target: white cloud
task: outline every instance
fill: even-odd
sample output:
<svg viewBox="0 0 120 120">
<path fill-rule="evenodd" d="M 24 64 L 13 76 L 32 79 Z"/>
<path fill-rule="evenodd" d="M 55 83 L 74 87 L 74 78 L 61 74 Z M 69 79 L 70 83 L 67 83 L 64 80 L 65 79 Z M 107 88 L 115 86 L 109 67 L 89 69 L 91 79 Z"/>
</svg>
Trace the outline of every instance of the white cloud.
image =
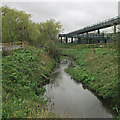
<svg viewBox="0 0 120 120">
<path fill-rule="evenodd" d="M 3 2 L 118 2 L 120 0 L 0 0 Z"/>
<path fill-rule="evenodd" d="M 71 32 L 71 31 L 79 29 L 88 25 L 90 25 L 112 17 L 117 16 L 118 12 L 118 7 L 117 9 L 118 3 L 116 2 L 111 2 L 105 1 L 107 2 L 99 2 L 96 0 L 94 0 L 98 2 L 82 2 L 83 0 L 82 0 L 78 2 L 39 2 L 18 2 L 20 0 L 17 0 L 17 2 L 5 2 L 2 4 L 5 5 L 5 4 L 12 8 L 16 8 L 19 10 L 23 10 L 27 12 L 28 13 L 32 14 L 32 20 L 36 22 L 46 21 L 48 19 L 55 18 L 56 20 L 61 22 L 66 33 L 67 32 Z M 92 0 L 90 1 L 95 1 L 93 0 Z M 111 1 L 113 0 L 108 0 Z M 23 0 L 25 1 L 27 0 Z M 88 0 L 85 0 L 86 1 Z"/>
</svg>

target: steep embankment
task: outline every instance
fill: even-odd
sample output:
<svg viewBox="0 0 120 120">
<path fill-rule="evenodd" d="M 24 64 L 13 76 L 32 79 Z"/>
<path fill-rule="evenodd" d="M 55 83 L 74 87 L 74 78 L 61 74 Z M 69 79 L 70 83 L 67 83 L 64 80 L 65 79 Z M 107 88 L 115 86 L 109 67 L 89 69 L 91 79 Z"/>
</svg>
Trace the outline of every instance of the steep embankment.
<svg viewBox="0 0 120 120">
<path fill-rule="evenodd" d="M 62 54 L 70 56 L 73 58 L 77 65 L 75 67 L 69 66 L 70 67 L 65 70 L 72 76 L 70 77 L 74 78 L 77 82 L 81 82 L 96 94 L 109 102 L 112 107 L 116 107 L 114 108 L 118 111 L 120 100 L 118 94 L 119 94 L 118 89 L 118 53 L 117 51 L 113 49 L 97 48 L 95 50 L 95 56 L 93 48 L 84 48 L 82 49 L 66 50 L 62 50 Z"/>
<path fill-rule="evenodd" d="M 42 96 L 43 95 L 45 90 L 44 91 L 43 85 L 47 82 L 49 81 L 47 76 L 49 76 L 52 68 L 53 68 L 55 64 L 55 60 L 49 57 L 46 53 L 44 49 L 37 49 L 33 47 L 30 47 L 25 50 L 25 51 L 21 49 L 22 50 L 17 50 L 13 52 L 13 56 L 9 55 L 7 56 L 3 56 L 2 63 L 2 80 L 3 106 L 2 113 L 3 111 L 3 118 L 15 118 L 13 117 L 20 118 L 25 118 L 29 117 L 30 118 L 34 118 L 38 117 L 40 118 L 45 117 L 49 118 L 50 117 L 55 117 L 55 115 L 44 110 L 45 101 Z"/>
</svg>

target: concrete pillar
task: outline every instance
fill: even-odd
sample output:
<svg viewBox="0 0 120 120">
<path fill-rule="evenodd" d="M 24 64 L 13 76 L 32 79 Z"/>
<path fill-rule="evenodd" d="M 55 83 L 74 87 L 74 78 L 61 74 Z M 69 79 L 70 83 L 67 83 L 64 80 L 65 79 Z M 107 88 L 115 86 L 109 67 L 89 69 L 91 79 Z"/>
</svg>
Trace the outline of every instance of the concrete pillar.
<svg viewBox="0 0 120 120">
<path fill-rule="evenodd" d="M 73 37 L 71 37 L 71 43 L 73 43 Z"/>
<path fill-rule="evenodd" d="M 116 25 L 114 25 L 114 34 L 116 34 Z"/>
<path fill-rule="evenodd" d="M 86 34 L 86 44 L 88 44 L 88 39 L 89 35 L 88 37 L 88 31 Z"/>
<path fill-rule="evenodd" d="M 100 43 L 100 30 L 98 28 L 98 43 Z"/>
<path fill-rule="evenodd" d="M 68 38 L 66 37 L 65 41 L 66 39 L 66 43 L 68 43 Z"/>
<path fill-rule="evenodd" d="M 98 28 L 98 34 L 100 34 L 100 30 Z"/>
<path fill-rule="evenodd" d="M 61 44 L 62 42 L 62 36 L 61 38 Z"/>
</svg>

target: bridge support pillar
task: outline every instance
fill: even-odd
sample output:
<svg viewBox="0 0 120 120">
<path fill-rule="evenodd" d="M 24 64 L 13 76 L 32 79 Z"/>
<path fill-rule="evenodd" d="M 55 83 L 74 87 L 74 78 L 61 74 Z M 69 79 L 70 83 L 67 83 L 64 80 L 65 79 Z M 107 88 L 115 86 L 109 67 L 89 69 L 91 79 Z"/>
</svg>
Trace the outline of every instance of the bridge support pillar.
<svg viewBox="0 0 120 120">
<path fill-rule="evenodd" d="M 66 43 L 68 43 L 68 38 L 66 36 L 65 41 L 66 39 Z"/>
<path fill-rule="evenodd" d="M 81 38 L 78 38 L 78 44 L 81 44 Z"/>
<path fill-rule="evenodd" d="M 100 43 L 100 30 L 98 28 L 98 43 Z"/>
<path fill-rule="evenodd" d="M 88 31 L 86 34 L 86 44 L 88 44 L 89 36 L 88 35 Z"/>
<path fill-rule="evenodd" d="M 98 28 L 98 34 L 100 34 L 100 30 Z"/>
<path fill-rule="evenodd" d="M 114 34 L 116 34 L 116 25 L 114 25 Z"/>
<path fill-rule="evenodd" d="M 73 43 L 73 37 L 71 37 L 71 43 Z"/>
<path fill-rule="evenodd" d="M 61 38 L 61 44 L 62 42 L 62 36 Z"/>
</svg>

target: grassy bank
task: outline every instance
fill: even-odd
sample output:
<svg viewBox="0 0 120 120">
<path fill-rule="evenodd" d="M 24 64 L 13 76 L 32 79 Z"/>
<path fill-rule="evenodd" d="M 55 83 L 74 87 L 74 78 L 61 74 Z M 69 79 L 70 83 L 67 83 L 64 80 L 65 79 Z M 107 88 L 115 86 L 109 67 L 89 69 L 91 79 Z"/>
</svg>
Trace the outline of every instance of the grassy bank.
<svg viewBox="0 0 120 120">
<path fill-rule="evenodd" d="M 12 54 L 13 55 L 3 56 L 2 61 L 2 97 L 3 103 L 2 114 L 3 118 L 47 118 L 56 117 L 54 114 L 50 113 L 45 110 L 45 104 L 46 102 L 43 97 L 42 97 L 45 91 L 43 87 L 44 84 L 48 83 L 48 76 L 50 75 L 51 71 L 54 66 L 56 62 L 56 61 L 48 56 L 44 49 L 37 49 L 33 47 L 29 47 L 24 51 L 23 49 L 14 51 Z"/>
<path fill-rule="evenodd" d="M 94 49 L 92 48 L 81 48 L 81 50 L 79 46 L 79 48 L 74 45 L 72 48 L 74 48 L 74 50 L 70 48 L 62 50 L 62 54 L 67 55 L 72 57 L 76 63 L 76 67 L 70 66 L 66 70 L 71 76 L 73 78 L 78 82 L 81 82 L 91 90 L 95 92 L 94 93 L 102 98 L 107 101 L 108 101 L 111 106 L 118 111 L 119 105 L 120 107 L 120 102 L 118 88 L 118 53 L 117 51 L 113 49 L 99 48 L 95 48 L 95 56 L 94 53 Z"/>
</svg>

